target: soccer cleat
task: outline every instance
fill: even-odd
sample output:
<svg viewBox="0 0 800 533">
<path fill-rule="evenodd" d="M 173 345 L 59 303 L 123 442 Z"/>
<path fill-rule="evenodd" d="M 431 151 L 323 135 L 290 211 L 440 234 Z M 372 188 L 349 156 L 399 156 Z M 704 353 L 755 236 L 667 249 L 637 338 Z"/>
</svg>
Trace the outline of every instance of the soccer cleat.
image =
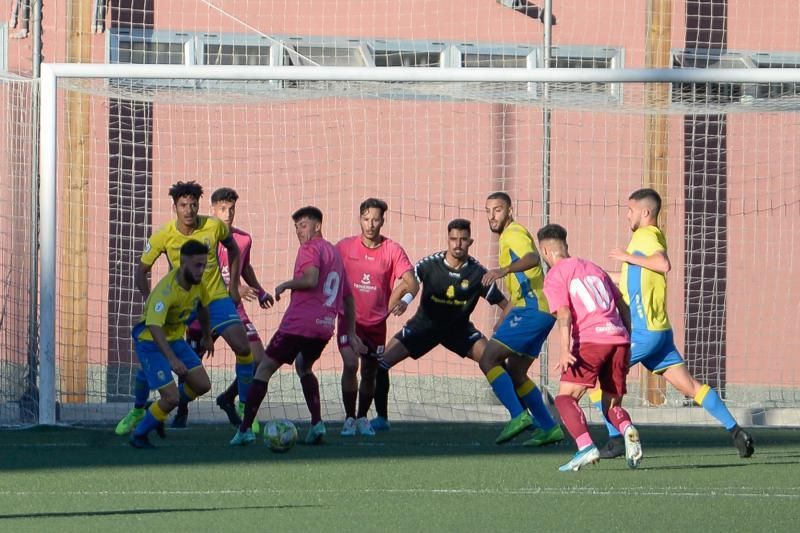
<svg viewBox="0 0 800 533">
<path fill-rule="evenodd" d="M 364 436 L 375 436 L 375 431 L 372 427 L 369 421 L 365 416 L 356 420 L 355 423 L 359 435 Z"/>
<path fill-rule="evenodd" d="M 532 419 L 528 411 L 523 411 L 521 414 L 511 419 L 505 426 L 498 437 L 496 439 L 495 444 L 502 444 L 512 439 L 527 428 L 532 425 Z"/>
<path fill-rule="evenodd" d="M 608 459 L 620 457 L 625 455 L 625 442 L 624 438 L 620 436 L 610 437 L 607 443 L 600 450 L 600 459 Z"/>
<path fill-rule="evenodd" d="M 236 405 L 232 402 L 226 399 L 223 394 L 216 398 L 216 402 L 217 406 L 225 412 L 228 418 L 230 424 L 237 427 L 241 425 L 242 421 L 237 411 Z"/>
<path fill-rule="evenodd" d="M 625 456 L 629 468 L 634 469 L 638 467 L 642 461 L 643 455 L 642 447 L 640 441 L 640 437 L 637 429 L 632 424 L 624 431 L 625 451 Z"/>
<path fill-rule="evenodd" d="M 584 466 L 590 464 L 595 464 L 599 462 L 599 451 L 595 445 L 591 445 L 584 449 L 577 452 L 569 462 L 559 467 L 560 472 L 578 471 Z"/>
<path fill-rule="evenodd" d="M 150 443 L 148 438 L 146 434 L 141 436 L 137 436 L 134 434 L 132 434 L 129 439 L 129 443 L 131 447 L 138 449 L 155 449 L 155 446 Z"/>
<path fill-rule="evenodd" d="M 522 446 L 530 446 L 537 447 L 556 443 L 561 441 L 565 438 L 564 433 L 560 425 L 556 424 L 552 429 L 546 430 L 539 428 L 534 431 L 532 438 L 524 442 Z"/>
<path fill-rule="evenodd" d="M 371 420 L 370 424 L 373 430 L 378 431 L 387 431 L 391 429 L 391 425 L 387 418 L 381 416 L 377 416 Z"/>
<path fill-rule="evenodd" d="M 254 433 L 253 433 L 252 429 L 249 429 L 242 433 L 239 429 L 229 443 L 230 446 L 245 446 L 251 443 L 255 442 L 256 438 Z"/>
<path fill-rule="evenodd" d="M 187 427 L 188 416 L 188 412 L 182 412 L 178 411 L 175 415 L 170 426 L 171 428 L 176 429 L 183 429 Z"/>
<path fill-rule="evenodd" d="M 357 428 L 356 427 L 356 422 L 355 418 L 351 417 L 347 417 L 343 425 L 342 429 L 340 433 L 341 436 L 352 436 L 356 435 Z"/>
<path fill-rule="evenodd" d="M 736 447 L 741 458 L 748 458 L 752 456 L 754 452 L 754 442 L 751 436 L 745 430 L 738 426 L 736 426 L 732 432 L 733 445 Z"/>
<path fill-rule="evenodd" d="M 244 417 L 244 413 L 245 405 L 243 402 L 239 401 L 237 404 L 237 414 L 240 418 L 240 419 Z M 257 418 L 254 418 L 251 427 L 254 434 L 259 434 L 261 428 Z"/>
<path fill-rule="evenodd" d="M 139 421 L 145 416 L 145 408 L 132 408 L 121 421 L 120 420 L 115 429 L 115 435 L 124 435 L 129 433 L 134 430 Z"/>
<path fill-rule="evenodd" d="M 326 432 L 325 424 L 321 421 L 311 427 L 308 432 L 305 439 L 305 444 L 320 444 Z"/>
</svg>

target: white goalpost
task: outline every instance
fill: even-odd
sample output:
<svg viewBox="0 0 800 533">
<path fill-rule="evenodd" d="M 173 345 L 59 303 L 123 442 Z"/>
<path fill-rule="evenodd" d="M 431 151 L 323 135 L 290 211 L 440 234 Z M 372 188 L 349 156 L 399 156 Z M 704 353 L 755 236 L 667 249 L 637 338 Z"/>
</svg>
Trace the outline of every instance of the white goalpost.
<svg viewBox="0 0 800 533">
<path fill-rule="evenodd" d="M 324 236 L 333 242 L 357 232 L 357 206 L 367 196 L 383 197 L 390 204 L 385 233 L 405 247 L 412 262 L 445 247 L 444 228 L 449 218 L 470 218 L 477 242 L 471 251 L 486 267 L 496 265 L 496 240 L 486 227 L 483 203 L 487 193 L 501 189 L 511 193 L 517 218 L 533 233 L 546 221 L 560 222 L 570 233 L 571 252 L 615 271 L 607 252 L 628 242 L 625 212 L 629 192 L 650 185 L 665 193 L 665 227 L 675 271 L 668 278 L 671 322 L 692 370 L 721 390 L 742 424 L 800 424 L 800 364 L 796 360 L 800 289 L 793 264 L 800 259 L 800 189 L 798 161 L 790 154 L 800 149 L 800 92 L 773 98 L 763 90 L 783 83 L 800 87 L 800 69 L 418 68 L 92 64 L 42 64 L 40 84 L 40 149 L 39 424 L 110 421 L 128 409 L 126 385 L 109 392 L 108 380 L 130 380 L 131 365 L 110 377 L 107 351 L 112 341 L 108 320 L 109 256 L 130 258 L 142 237 L 173 217 L 165 191 L 172 182 L 195 179 L 205 186 L 202 212 L 214 187 L 231 186 L 240 191 L 240 224 L 255 236 L 253 264 L 265 288 L 288 276 L 296 247 L 286 215 L 301 205 L 316 204 L 325 212 Z M 409 419 L 496 421 L 504 416 L 475 365 L 441 349 L 394 370 L 390 413 Z M 106 244 L 115 238 L 107 212 L 112 161 L 142 157 L 142 204 L 144 218 L 119 218 L 150 222 L 122 236 L 124 254 Z M 636 419 L 658 423 L 708 423 L 707 416 L 670 390 L 659 402 L 637 384 L 639 370 L 630 381 Z M 148 106 L 139 147 L 145 155 L 111 154 L 109 126 L 116 101 Z M 341 418 L 338 382 L 342 367 L 332 340 L 319 366 L 325 418 Z M 233 374 L 233 361 L 218 341 L 219 359 L 211 360 L 213 391 L 193 408 L 193 418 L 221 421 L 212 400 Z M 305 416 L 291 372 L 270 385 L 269 415 Z M 248 308 L 265 344 L 274 331 L 283 307 L 264 313 Z M 661 176 L 652 176 L 652 131 L 669 136 L 669 149 L 660 154 Z M 495 311 L 480 303 L 473 322 L 489 336 Z M 557 380 L 545 356 L 532 375 L 552 389 Z M 542 134 L 542 111 L 553 113 L 552 132 Z M 391 336 L 409 315 L 390 321 Z M 553 173 L 543 177 L 541 161 L 546 157 Z M 126 285 L 122 299 L 139 299 Z M 76 244 L 71 234 L 85 234 Z"/>
</svg>

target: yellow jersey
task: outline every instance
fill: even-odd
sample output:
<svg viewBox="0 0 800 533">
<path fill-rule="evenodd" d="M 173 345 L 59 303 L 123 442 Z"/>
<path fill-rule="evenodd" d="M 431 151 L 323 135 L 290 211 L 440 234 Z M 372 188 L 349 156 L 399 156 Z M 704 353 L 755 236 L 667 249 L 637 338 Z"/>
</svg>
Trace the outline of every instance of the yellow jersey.
<svg viewBox="0 0 800 533">
<path fill-rule="evenodd" d="M 140 321 L 145 326 L 155 325 L 163 328 L 169 342 L 180 340 L 184 337 L 187 322 L 189 317 L 198 305 L 208 306 L 210 300 L 208 292 L 202 283 L 193 285 L 187 290 L 180 286 L 176 278 L 179 269 L 172 270 L 163 278 L 159 281 L 146 300 L 144 312 Z M 145 327 L 139 335 L 137 340 L 146 341 L 154 341 L 149 328 Z"/>
<path fill-rule="evenodd" d="M 184 243 L 190 240 L 196 240 L 206 245 L 209 249 L 208 258 L 202 281 L 213 301 L 229 295 L 221 274 L 217 255 L 218 243 L 224 243 L 232 238 L 226 225 L 220 220 L 214 217 L 200 215 L 198 219 L 198 227 L 189 235 L 185 235 L 178 230 L 174 219 L 164 225 L 150 237 L 141 258 L 141 262 L 151 267 L 161 254 L 166 254 L 171 269 L 178 267 L 180 263 L 180 250 Z"/>
<path fill-rule="evenodd" d="M 633 264 L 623 263 L 620 278 L 620 287 L 624 298 L 630 307 L 632 328 L 638 330 L 663 331 L 671 329 L 666 307 L 666 275 Z M 635 231 L 626 250 L 629 254 L 637 256 L 648 257 L 658 252 L 666 253 L 667 245 L 664 235 L 658 227 L 654 226 L 641 227 Z"/>
<path fill-rule="evenodd" d="M 505 282 L 510 295 L 510 303 L 516 307 L 535 307 L 544 312 L 549 313 L 549 307 L 543 292 L 543 275 L 541 264 L 522 272 L 509 273 L 505 277 Z M 499 265 L 503 268 L 507 267 L 530 253 L 537 253 L 533 238 L 526 228 L 517 222 L 511 222 L 500 235 L 499 242 Z"/>
</svg>

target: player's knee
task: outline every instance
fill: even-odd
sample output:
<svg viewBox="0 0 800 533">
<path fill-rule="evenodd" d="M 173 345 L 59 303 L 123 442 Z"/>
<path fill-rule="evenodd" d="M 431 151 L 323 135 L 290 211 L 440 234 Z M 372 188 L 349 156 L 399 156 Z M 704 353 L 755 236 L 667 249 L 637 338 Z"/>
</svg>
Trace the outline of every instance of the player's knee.
<svg viewBox="0 0 800 533">
<path fill-rule="evenodd" d="M 179 400 L 179 395 L 178 391 L 176 387 L 171 387 L 167 389 L 162 389 L 160 392 L 160 403 L 170 411 L 178 406 Z"/>
</svg>

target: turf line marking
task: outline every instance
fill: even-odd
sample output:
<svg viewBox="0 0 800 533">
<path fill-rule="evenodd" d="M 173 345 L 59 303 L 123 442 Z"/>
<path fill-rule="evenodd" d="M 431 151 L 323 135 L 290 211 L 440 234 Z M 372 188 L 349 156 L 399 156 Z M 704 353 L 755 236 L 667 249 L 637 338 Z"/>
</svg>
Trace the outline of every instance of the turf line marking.
<svg viewBox="0 0 800 533">
<path fill-rule="evenodd" d="M 99 497 L 110 496 L 192 496 L 215 495 L 220 496 L 267 495 L 350 494 L 358 492 L 369 494 L 381 493 L 387 494 L 434 495 L 540 495 L 563 496 L 568 495 L 615 496 L 644 496 L 661 497 L 665 496 L 686 497 L 779 498 L 790 500 L 800 500 L 800 493 L 786 493 L 796 488 L 767 488 L 776 492 L 754 492 L 745 487 L 689 489 L 679 487 L 659 489 L 639 487 L 612 488 L 576 487 L 566 488 L 544 487 L 532 487 L 515 489 L 458 488 L 370 489 L 355 490 L 350 488 L 345 490 L 331 489 L 242 489 L 200 490 L 182 490 L 62 491 L 0 491 L 0 497 L 61 496 Z"/>
</svg>

